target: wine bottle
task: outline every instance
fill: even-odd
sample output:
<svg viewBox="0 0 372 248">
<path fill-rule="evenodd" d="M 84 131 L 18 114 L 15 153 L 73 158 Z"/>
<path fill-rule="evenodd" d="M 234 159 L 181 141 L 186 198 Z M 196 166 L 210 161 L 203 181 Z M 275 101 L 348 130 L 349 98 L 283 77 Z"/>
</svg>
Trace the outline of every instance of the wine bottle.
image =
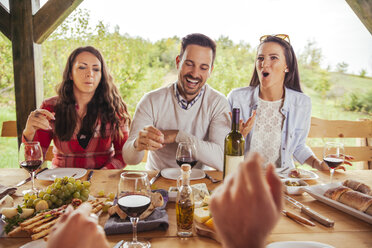
<svg viewBox="0 0 372 248">
<path fill-rule="evenodd" d="M 231 132 L 225 137 L 224 148 L 224 165 L 223 176 L 224 178 L 229 174 L 235 171 L 239 165 L 244 159 L 244 150 L 245 140 L 243 136 L 239 131 L 240 109 L 238 108 L 233 108 L 232 115 L 232 123 Z"/>
</svg>

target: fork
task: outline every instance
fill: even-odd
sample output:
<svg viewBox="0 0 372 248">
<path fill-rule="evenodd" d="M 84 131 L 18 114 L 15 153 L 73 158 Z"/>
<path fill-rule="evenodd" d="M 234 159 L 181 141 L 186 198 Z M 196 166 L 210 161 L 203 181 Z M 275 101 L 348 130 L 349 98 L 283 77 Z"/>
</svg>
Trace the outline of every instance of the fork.
<svg viewBox="0 0 372 248">
<path fill-rule="evenodd" d="M 206 173 L 206 176 L 205 177 L 211 181 L 213 183 L 217 183 L 223 180 L 216 179 L 212 177 Z"/>
</svg>

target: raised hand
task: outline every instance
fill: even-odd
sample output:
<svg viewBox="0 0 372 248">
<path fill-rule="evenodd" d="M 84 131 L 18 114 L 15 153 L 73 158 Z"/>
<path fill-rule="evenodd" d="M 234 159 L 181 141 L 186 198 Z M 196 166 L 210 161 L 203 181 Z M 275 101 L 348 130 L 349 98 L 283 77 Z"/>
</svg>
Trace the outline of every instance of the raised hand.
<svg viewBox="0 0 372 248">
<path fill-rule="evenodd" d="M 52 129 L 50 125 L 50 120 L 55 120 L 55 118 L 53 114 L 47 110 L 43 109 L 35 109 L 37 110 L 31 112 L 27 119 L 26 126 L 23 132 L 23 134 L 28 141 L 33 140 L 35 133 L 38 129 L 43 129 L 47 130 L 48 129 Z"/>
<path fill-rule="evenodd" d="M 244 122 L 241 119 L 239 122 L 239 130 L 241 134 L 242 134 L 244 138 L 246 138 L 248 134 L 252 129 L 255 121 L 256 114 L 256 110 L 253 110 L 251 117 L 250 116 L 246 122 Z M 232 120 L 232 114 L 233 113 L 229 112 L 230 117 Z"/>
<path fill-rule="evenodd" d="M 134 146 L 137 151 L 148 150 L 152 150 L 154 151 L 159 149 L 163 147 L 164 141 L 164 134 L 159 130 L 153 126 L 149 125 L 144 128 L 140 131 L 138 136 L 134 144 Z"/>
</svg>

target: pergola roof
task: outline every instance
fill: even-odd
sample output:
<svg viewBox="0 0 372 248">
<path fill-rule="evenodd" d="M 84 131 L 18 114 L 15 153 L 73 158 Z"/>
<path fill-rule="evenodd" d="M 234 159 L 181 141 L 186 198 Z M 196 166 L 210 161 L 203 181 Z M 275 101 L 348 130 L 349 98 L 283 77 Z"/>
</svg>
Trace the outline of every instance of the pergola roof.
<svg viewBox="0 0 372 248">
<path fill-rule="evenodd" d="M 17 130 L 19 143 L 28 117 L 29 113 L 38 107 L 43 99 L 42 61 L 41 48 L 40 46 L 48 37 L 83 0 L 49 0 L 40 9 L 40 4 L 39 0 L 10 0 L 9 11 L 0 2 L 0 30 L 12 43 L 15 93 L 17 118 Z M 372 34 L 372 0 L 345 0 L 368 30 Z"/>
</svg>

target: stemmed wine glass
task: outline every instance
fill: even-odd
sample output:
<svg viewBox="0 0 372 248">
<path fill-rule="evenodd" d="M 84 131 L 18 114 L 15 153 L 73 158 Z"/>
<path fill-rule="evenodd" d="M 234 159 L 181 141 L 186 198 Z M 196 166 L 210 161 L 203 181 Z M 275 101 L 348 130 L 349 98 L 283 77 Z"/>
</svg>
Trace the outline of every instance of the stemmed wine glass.
<svg viewBox="0 0 372 248">
<path fill-rule="evenodd" d="M 330 182 L 332 182 L 332 180 L 335 168 L 342 164 L 344 161 L 344 147 L 342 143 L 336 142 L 327 142 L 324 147 L 323 155 L 323 159 L 330 169 Z"/>
<path fill-rule="evenodd" d="M 30 173 L 32 184 L 32 189 L 21 192 L 24 194 L 29 193 L 37 193 L 38 191 L 34 186 L 34 182 L 35 172 L 41 165 L 43 162 L 43 154 L 42 149 L 39 142 L 35 141 L 33 142 L 25 142 L 20 145 L 18 160 L 21 167 L 25 169 Z"/>
<path fill-rule="evenodd" d="M 139 220 L 139 216 L 148 208 L 151 202 L 150 190 L 150 186 L 148 178 L 146 173 L 140 172 L 124 172 L 120 175 L 120 179 L 118 187 L 118 205 L 129 217 L 133 227 L 133 241 L 123 243 L 122 247 L 130 248 L 137 247 L 135 248 L 144 247 L 150 247 L 150 243 L 148 241 L 142 242 L 137 241 L 137 224 Z"/>
<path fill-rule="evenodd" d="M 196 150 L 195 146 L 193 142 L 180 142 L 178 145 L 177 151 L 176 154 L 176 161 L 179 166 L 180 166 L 185 163 L 190 164 L 191 168 L 197 163 L 197 161 L 195 157 Z"/>
</svg>

